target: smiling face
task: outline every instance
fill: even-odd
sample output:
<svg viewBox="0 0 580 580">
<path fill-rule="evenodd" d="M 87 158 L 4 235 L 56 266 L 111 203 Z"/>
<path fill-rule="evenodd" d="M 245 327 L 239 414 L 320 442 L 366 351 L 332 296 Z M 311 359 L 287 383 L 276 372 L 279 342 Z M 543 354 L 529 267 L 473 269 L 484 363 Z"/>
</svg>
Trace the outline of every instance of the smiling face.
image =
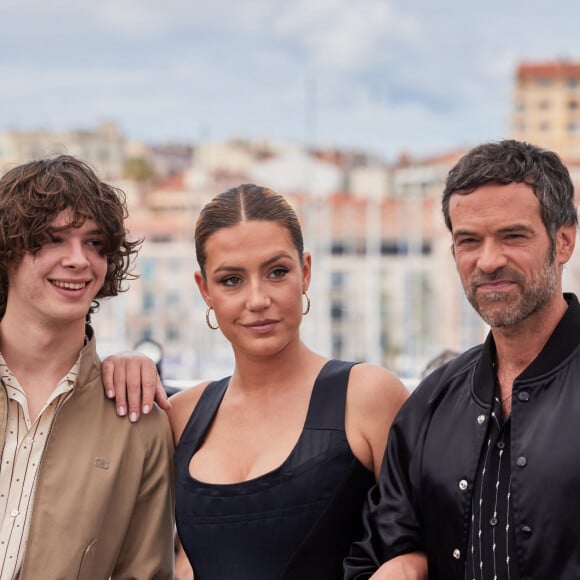
<svg viewBox="0 0 580 580">
<path fill-rule="evenodd" d="M 561 267 L 569 258 L 573 250 L 575 237 L 575 225 L 563 226 L 556 233 L 556 241 L 553 256 L 551 250 L 549 237 L 541 218 L 539 202 L 530 187 L 522 183 L 512 183 L 508 185 L 487 184 L 466 195 L 453 194 L 450 199 L 449 211 L 453 238 L 453 247 L 456 264 L 468 300 L 483 319 L 492 327 L 511 327 L 548 307 L 561 293 Z"/>
<path fill-rule="evenodd" d="M 20 263 L 8 272 L 8 294 L 6 316 L 15 316 L 22 320 L 33 320 L 48 324 L 78 322 L 83 325 L 91 303 L 103 285 L 107 271 L 107 258 L 101 254 L 103 242 L 103 235 L 92 220 L 86 220 L 81 227 L 57 231 L 71 222 L 71 214 L 67 211 L 63 211 L 52 221 L 47 241 L 36 254 L 26 253 Z"/>
<path fill-rule="evenodd" d="M 234 226 L 223 228 L 210 235 L 205 244 L 205 280 L 200 271 L 196 273 L 196 281 L 207 304 L 214 308 L 216 319 L 222 332 L 231 343 L 235 351 L 262 356 L 273 355 L 299 340 L 299 327 L 302 316 L 302 294 L 308 287 L 310 279 L 310 256 L 306 253 L 302 262 L 288 230 L 278 223 L 271 221 L 245 221 Z"/>
</svg>

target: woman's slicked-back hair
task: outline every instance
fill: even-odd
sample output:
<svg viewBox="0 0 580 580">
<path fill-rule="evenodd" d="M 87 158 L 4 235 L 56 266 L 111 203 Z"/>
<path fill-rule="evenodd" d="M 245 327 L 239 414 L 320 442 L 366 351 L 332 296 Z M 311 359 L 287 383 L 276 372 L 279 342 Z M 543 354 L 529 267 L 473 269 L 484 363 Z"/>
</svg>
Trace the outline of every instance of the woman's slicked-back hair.
<svg viewBox="0 0 580 580">
<path fill-rule="evenodd" d="M 269 221 L 278 223 L 287 229 L 302 261 L 304 248 L 302 230 L 295 211 L 283 196 L 267 188 L 252 184 L 243 184 L 219 194 L 204 206 L 197 221 L 195 231 L 195 244 L 197 260 L 202 274 L 205 279 L 206 251 L 206 244 L 209 237 L 214 233 L 224 228 L 231 227 L 246 221 Z"/>
<path fill-rule="evenodd" d="M 0 319 L 5 312 L 8 288 L 8 270 L 19 265 L 25 254 L 36 255 L 52 234 L 51 223 L 64 210 L 70 211 L 72 220 L 64 229 L 80 227 L 88 219 L 93 220 L 103 235 L 102 254 L 108 258 L 108 268 L 104 283 L 96 298 L 114 296 L 125 290 L 123 281 L 136 278 L 129 271 L 142 240 L 128 241 L 124 222 L 127 215 L 125 193 L 101 181 L 87 164 L 72 156 L 62 155 L 57 157 L 34 161 L 13 168 L 0 179 Z M 91 308 L 92 312 L 98 306 L 98 302 Z"/>
</svg>

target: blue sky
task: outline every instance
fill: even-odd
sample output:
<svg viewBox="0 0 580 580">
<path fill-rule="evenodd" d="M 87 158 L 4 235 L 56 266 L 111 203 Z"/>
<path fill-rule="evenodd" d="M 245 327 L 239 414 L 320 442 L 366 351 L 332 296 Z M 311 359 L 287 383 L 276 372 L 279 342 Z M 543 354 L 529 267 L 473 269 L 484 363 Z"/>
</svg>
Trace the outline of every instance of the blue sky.
<svg viewBox="0 0 580 580">
<path fill-rule="evenodd" d="M 393 160 L 402 150 L 417 155 L 437 153 L 509 135 L 510 106 L 516 65 L 523 60 L 540 62 L 562 58 L 580 61 L 579 0 L 489 0 L 482 2 L 447 0 L 121 0 L 1 0 L 0 11 L 0 130 L 91 128 L 102 119 L 115 119 L 127 136 L 158 143 L 234 137 L 265 138 L 365 150 Z"/>
</svg>

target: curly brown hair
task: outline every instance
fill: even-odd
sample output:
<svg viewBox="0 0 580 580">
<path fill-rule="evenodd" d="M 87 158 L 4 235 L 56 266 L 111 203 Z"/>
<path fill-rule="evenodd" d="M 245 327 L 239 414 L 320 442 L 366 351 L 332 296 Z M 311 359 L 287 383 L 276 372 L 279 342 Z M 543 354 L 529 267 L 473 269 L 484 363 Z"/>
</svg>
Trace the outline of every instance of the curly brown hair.
<svg viewBox="0 0 580 580">
<path fill-rule="evenodd" d="M 0 179 L 0 319 L 5 313 L 8 289 L 8 270 L 19 265 L 25 254 L 36 255 L 54 229 L 49 225 L 63 210 L 71 210 L 73 219 L 64 229 L 80 227 L 88 219 L 92 219 L 103 233 L 102 255 L 107 256 L 108 266 L 105 281 L 96 298 L 110 297 L 127 290 L 122 282 L 137 278 L 130 270 L 141 243 L 141 239 L 130 241 L 124 222 L 127 217 L 126 197 L 123 191 L 100 181 L 93 170 L 82 161 L 67 154 L 56 157 L 33 161 L 13 168 Z M 89 313 L 94 312 L 99 304 L 95 299 Z"/>
</svg>

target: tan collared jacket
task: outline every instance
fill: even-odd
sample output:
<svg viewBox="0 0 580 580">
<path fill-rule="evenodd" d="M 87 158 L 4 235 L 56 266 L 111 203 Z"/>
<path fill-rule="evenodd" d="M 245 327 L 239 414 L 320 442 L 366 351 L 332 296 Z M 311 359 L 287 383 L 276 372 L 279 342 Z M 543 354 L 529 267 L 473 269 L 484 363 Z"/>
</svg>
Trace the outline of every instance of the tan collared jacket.
<svg viewBox="0 0 580 580">
<path fill-rule="evenodd" d="M 173 444 L 168 420 L 164 412 L 157 408 L 134 424 L 117 416 L 114 403 L 105 397 L 100 372 L 101 365 L 93 337 L 82 352 L 79 376 L 72 391 L 56 415 L 39 470 L 27 547 L 19 580 L 51 580 L 162 579 L 173 580 L 174 550 Z M 0 386 L 0 440 L 3 447 L 7 414 L 7 397 L 5 389 Z"/>
</svg>

